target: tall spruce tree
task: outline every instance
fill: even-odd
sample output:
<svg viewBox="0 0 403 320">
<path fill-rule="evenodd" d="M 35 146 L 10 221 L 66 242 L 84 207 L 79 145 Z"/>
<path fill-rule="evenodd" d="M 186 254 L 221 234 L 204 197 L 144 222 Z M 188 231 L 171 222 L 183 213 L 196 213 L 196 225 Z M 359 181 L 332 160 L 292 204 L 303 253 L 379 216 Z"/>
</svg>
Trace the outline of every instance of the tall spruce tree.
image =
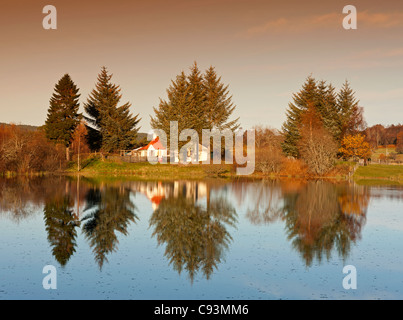
<svg viewBox="0 0 403 320">
<path fill-rule="evenodd" d="M 366 126 L 365 121 L 363 117 L 363 110 L 358 106 L 359 101 L 355 97 L 355 92 L 351 88 L 349 82 L 346 80 L 341 89 L 337 97 L 337 104 L 338 112 L 340 116 L 339 129 L 341 133 L 341 138 L 349 134 L 355 134 L 363 130 Z"/>
<path fill-rule="evenodd" d="M 213 66 L 206 70 L 204 77 L 204 83 L 206 99 L 205 112 L 210 129 L 216 128 L 220 130 L 227 129 L 234 131 L 239 128 L 239 118 L 232 120 L 229 119 L 236 107 L 232 102 L 232 96 L 229 96 L 228 85 L 226 87 L 221 81 L 221 77 L 218 77 Z"/>
<path fill-rule="evenodd" d="M 64 196 L 60 196 L 54 199 L 47 200 L 44 206 L 43 213 L 44 211 L 44 219 L 49 243 L 52 248 L 52 253 L 55 258 L 60 264 L 61 266 L 65 266 L 73 254 L 75 253 L 77 244 L 76 237 L 77 239 L 77 228 L 80 224 L 79 220 L 76 218 L 72 209 L 72 199 L 68 195 Z"/>
<path fill-rule="evenodd" d="M 202 130 L 215 128 L 222 129 L 228 128 L 234 130 L 238 128 L 238 119 L 232 120 L 228 120 L 235 108 L 228 93 L 228 86 L 224 86 L 221 82 L 221 78 L 218 77 L 213 67 L 210 67 L 203 75 L 200 71 L 196 62 L 191 66 L 189 76 L 182 71 L 171 84 L 167 91 L 167 100 L 160 99 L 158 108 L 153 107 L 155 115 L 150 117 L 151 128 L 163 130 L 167 135 L 168 143 L 170 140 L 170 121 L 177 121 L 179 133 L 185 129 L 194 129 L 198 134 L 201 143 Z M 179 142 L 179 148 L 186 143 L 184 142 Z"/>
<path fill-rule="evenodd" d="M 200 71 L 198 67 L 196 61 L 190 69 L 190 73 L 187 78 L 188 85 L 189 101 L 188 109 L 184 110 L 184 115 L 187 120 L 186 124 L 188 128 L 196 130 L 200 138 L 202 134 L 202 130 L 209 128 L 208 118 L 206 112 L 206 90 L 204 84 L 203 76 Z"/>
<path fill-rule="evenodd" d="M 54 92 L 50 100 L 50 105 L 44 127 L 45 133 L 48 139 L 57 143 L 62 143 L 66 148 L 67 161 L 69 158 L 69 154 L 68 150 L 74 132 L 81 119 L 81 114 L 79 114 L 79 96 L 80 98 L 79 90 L 71 78 L 69 74 L 65 74 L 58 82 L 55 86 Z"/>
<path fill-rule="evenodd" d="M 283 151 L 286 155 L 299 158 L 298 143 L 301 137 L 300 132 L 301 115 L 307 111 L 310 105 L 315 109 L 317 109 L 319 101 L 318 100 L 318 90 L 316 80 L 311 76 L 309 76 L 303 86 L 301 91 L 293 95 L 293 103 L 289 103 L 288 109 L 286 111 L 287 120 L 282 127 L 284 138 L 282 145 Z"/>
<path fill-rule="evenodd" d="M 326 84 L 326 81 L 320 81 L 318 84 L 318 108 L 317 110 L 321 118 L 324 127 L 333 137 L 337 141 L 341 141 L 340 122 L 340 117 L 338 112 L 337 103 L 337 96 L 335 92 L 335 88 L 330 84 Z"/>
<path fill-rule="evenodd" d="M 167 90 L 167 100 L 160 99 L 159 108 L 153 108 L 155 115 L 150 121 L 152 128 L 162 130 L 166 133 L 168 142 L 170 141 L 171 132 L 170 131 L 170 121 L 178 121 L 178 131 L 180 132 L 184 129 L 189 128 L 189 121 L 188 119 L 191 114 L 188 110 L 190 106 L 190 99 L 189 88 L 186 75 L 183 71 L 176 78 L 176 80 L 172 80 L 170 86 Z"/>
<path fill-rule="evenodd" d="M 111 82 L 112 75 L 108 74 L 106 67 L 103 67 L 98 77 L 98 81 L 95 88 L 91 93 L 84 107 L 87 116 L 84 117 L 88 123 L 88 138 L 91 148 L 95 150 L 100 150 L 107 153 L 130 148 L 135 142 L 138 130 L 137 125 L 140 120 L 138 117 L 140 115 L 133 116 L 130 112 L 131 104 L 128 102 L 118 107 L 121 98 L 120 87 Z"/>
</svg>

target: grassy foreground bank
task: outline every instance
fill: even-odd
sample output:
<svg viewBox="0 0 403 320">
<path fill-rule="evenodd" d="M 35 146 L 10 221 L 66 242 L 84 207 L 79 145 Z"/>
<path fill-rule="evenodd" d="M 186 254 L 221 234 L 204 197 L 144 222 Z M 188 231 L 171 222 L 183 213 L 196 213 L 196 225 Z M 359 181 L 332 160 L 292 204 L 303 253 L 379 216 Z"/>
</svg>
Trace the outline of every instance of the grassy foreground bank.
<svg viewBox="0 0 403 320">
<path fill-rule="evenodd" d="M 202 179 L 210 177 L 232 178 L 237 177 L 235 166 L 228 164 L 212 165 L 202 165 L 162 164 L 153 165 L 147 162 L 141 163 L 129 163 L 117 161 L 105 160 L 103 161 L 97 158 L 92 158 L 85 160 L 82 164 L 82 168 L 80 171 L 83 175 L 130 176 L 140 179 L 158 179 L 162 180 L 183 179 Z M 397 181 L 403 183 L 403 165 L 382 165 L 374 164 L 372 165 L 358 167 L 353 177 L 356 181 L 361 180 L 373 180 L 381 182 L 383 181 Z M 346 173 L 352 171 L 353 163 L 338 163 L 334 172 L 334 177 L 325 177 L 330 178 L 346 179 L 350 176 Z M 256 172 L 248 177 L 253 178 L 260 178 L 264 177 L 277 178 L 283 178 L 284 176 L 270 174 L 269 176 Z M 71 162 L 66 173 L 77 173 L 77 163 Z M 288 176 L 289 179 L 294 176 Z"/>
<path fill-rule="evenodd" d="M 219 165 L 200 165 L 166 164 L 156 164 L 154 165 L 147 162 L 137 163 L 129 163 L 116 161 L 95 159 L 87 159 L 82 165 L 80 172 L 82 174 L 90 176 L 130 176 L 134 178 L 143 179 L 174 180 L 172 179 L 202 179 L 210 177 L 230 177 L 235 175 L 234 166 L 225 164 Z M 77 173 L 77 163 L 71 163 L 66 173 Z"/>
<path fill-rule="evenodd" d="M 367 182 L 372 181 L 378 181 L 381 185 L 391 181 L 397 184 L 403 184 L 403 165 L 387 165 L 373 164 L 366 166 L 361 166 L 355 171 L 354 178 L 357 181 Z"/>
</svg>

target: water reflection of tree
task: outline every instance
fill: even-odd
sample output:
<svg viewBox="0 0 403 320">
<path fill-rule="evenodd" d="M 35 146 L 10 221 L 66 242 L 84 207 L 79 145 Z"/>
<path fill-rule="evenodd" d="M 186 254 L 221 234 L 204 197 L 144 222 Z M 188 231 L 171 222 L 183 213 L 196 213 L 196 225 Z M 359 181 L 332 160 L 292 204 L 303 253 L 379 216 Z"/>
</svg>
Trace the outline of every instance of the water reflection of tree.
<svg viewBox="0 0 403 320">
<path fill-rule="evenodd" d="M 281 218 L 283 211 L 281 199 L 282 195 L 280 184 L 274 180 L 266 181 L 263 180 L 258 182 L 248 182 L 248 197 L 250 197 L 248 203 L 253 203 L 254 205 L 248 208 L 246 215 L 252 224 L 260 225 L 258 224 L 268 224 L 276 221 Z"/>
<path fill-rule="evenodd" d="M 343 259 L 347 258 L 352 244 L 360 237 L 361 228 L 365 222 L 365 218 L 368 201 L 362 200 L 369 197 L 367 193 L 358 194 L 351 197 L 352 187 L 348 186 L 340 187 L 324 181 L 310 181 L 298 193 L 288 193 L 284 194 L 284 206 L 283 218 L 286 223 L 286 230 L 288 239 L 292 241 L 293 247 L 300 252 L 305 261 L 306 265 L 310 266 L 315 258 L 321 263 L 324 256 L 329 260 L 332 252 L 334 248 Z M 360 207 L 359 213 L 358 217 L 352 216 L 350 212 L 346 212 L 340 202 L 343 197 L 354 203 L 350 205 Z M 365 188 L 360 191 L 365 193 Z"/>
<path fill-rule="evenodd" d="M 343 191 L 339 191 L 338 201 L 340 209 L 343 214 L 344 219 L 348 220 L 347 224 L 354 241 L 361 239 L 361 230 L 364 225 L 366 221 L 366 214 L 369 203 L 370 197 L 370 192 L 367 187 L 363 186 L 354 185 L 350 185 Z"/>
<path fill-rule="evenodd" d="M 80 224 L 77 216 L 72 209 L 74 202 L 70 196 L 66 195 L 61 195 L 46 201 L 44 208 L 44 217 L 46 228 L 48 235 L 48 240 L 52 248 L 52 253 L 61 266 L 65 266 L 75 251 L 76 245 L 76 239 L 77 233 L 76 229 Z"/>
<path fill-rule="evenodd" d="M 361 238 L 361 231 L 366 219 L 366 213 L 369 201 L 369 190 L 364 187 L 346 184 L 337 184 L 324 181 L 300 181 L 288 180 L 286 181 L 267 181 L 247 183 L 247 192 L 243 192 L 244 198 L 254 205 L 247 208 L 246 217 L 254 224 L 268 224 L 281 220 L 285 222 L 286 233 L 293 246 L 302 256 L 307 266 L 311 265 L 314 259 L 321 261 L 325 258 L 330 259 L 332 251 L 336 250 L 340 257 L 346 258 L 350 251 L 351 245 Z"/>
<path fill-rule="evenodd" d="M 226 230 L 229 226 L 234 227 L 236 222 L 236 211 L 225 198 L 220 198 L 209 200 L 206 207 L 196 203 L 193 199 L 189 199 L 182 195 L 162 200 L 159 206 L 154 212 L 150 220 L 150 226 L 154 227 L 153 236 L 156 236 L 159 244 L 166 244 L 165 254 L 170 263 L 179 274 L 185 269 L 192 281 L 200 269 L 208 280 L 212 273 L 218 266 L 222 259 L 223 254 L 232 240 L 231 234 Z"/>
<path fill-rule="evenodd" d="M 137 217 L 135 213 L 136 207 L 130 198 L 130 192 L 127 188 L 111 187 L 105 186 L 101 188 L 94 187 L 89 190 L 86 197 L 86 206 L 84 212 L 87 215 L 82 219 L 83 225 L 82 229 L 92 248 L 95 255 L 95 258 L 101 270 L 104 262 L 107 262 L 107 255 L 117 249 L 118 239 L 116 232 L 120 232 L 124 235 L 128 234 L 127 229 L 130 223 L 135 221 Z"/>
</svg>

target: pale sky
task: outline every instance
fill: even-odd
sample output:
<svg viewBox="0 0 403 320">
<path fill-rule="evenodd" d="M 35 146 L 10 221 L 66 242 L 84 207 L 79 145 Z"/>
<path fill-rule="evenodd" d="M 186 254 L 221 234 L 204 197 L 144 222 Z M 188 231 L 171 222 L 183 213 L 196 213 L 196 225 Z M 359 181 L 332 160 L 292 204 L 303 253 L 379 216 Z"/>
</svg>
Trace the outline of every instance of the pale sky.
<svg viewBox="0 0 403 320">
<path fill-rule="evenodd" d="M 81 109 L 95 83 L 102 66 L 106 66 L 113 75 L 113 82 L 120 85 L 122 90 L 122 103 L 131 101 L 133 114 L 141 114 L 140 131 L 144 132 L 150 130 L 149 119 L 160 98 L 166 98 L 166 90 L 171 82 L 183 69 L 186 73 L 195 60 L 203 71 L 212 64 L 225 84 L 229 84 L 229 89 L 237 108 L 233 117 L 240 117 L 241 126 L 246 129 L 258 124 L 280 129 L 285 117 L 285 111 L 293 93 L 299 91 L 306 78 L 311 75 L 317 79 L 330 81 L 338 90 L 347 78 L 365 110 L 364 115 L 369 125 L 380 123 L 386 125 L 403 123 L 403 1 L 352 0 L 315 1 L 225 0 L 171 0 L 59 1 L 3 0 L 0 16 L 1 60 L 0 95 L 0 121 L 34 125 L 44 124 L 55 83 L 67 72 L 81 91 Z M 358 30 L 345 30 L 342 25 L 344 5 L 354 4 L 358 12 Z M 46 30 L 42 28 L 43 6 L 53 4 L 57 10 L 57 30 Z"/>
</svg>

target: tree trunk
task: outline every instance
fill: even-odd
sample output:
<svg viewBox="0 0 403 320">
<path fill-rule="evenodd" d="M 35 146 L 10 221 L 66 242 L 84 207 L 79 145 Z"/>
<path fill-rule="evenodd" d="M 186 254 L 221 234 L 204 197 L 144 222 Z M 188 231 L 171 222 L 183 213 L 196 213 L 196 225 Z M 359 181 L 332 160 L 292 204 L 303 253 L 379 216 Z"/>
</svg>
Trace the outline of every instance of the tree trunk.
<svg viewBox="0 0 403 320">
<path fill-rule="evenodd" d="M 78 151 L 77 158 L 77 171 L 80 171 L 80 151 L 81 147 L 80 149 L 81 141 L 81 136 L 79 135 Z"/>
<path fill-rule="evenodd" d="M 66 147 L 66 160 L 69 161 L 70 161 L 70 151 L 69 147 Z"/>
</svg>

